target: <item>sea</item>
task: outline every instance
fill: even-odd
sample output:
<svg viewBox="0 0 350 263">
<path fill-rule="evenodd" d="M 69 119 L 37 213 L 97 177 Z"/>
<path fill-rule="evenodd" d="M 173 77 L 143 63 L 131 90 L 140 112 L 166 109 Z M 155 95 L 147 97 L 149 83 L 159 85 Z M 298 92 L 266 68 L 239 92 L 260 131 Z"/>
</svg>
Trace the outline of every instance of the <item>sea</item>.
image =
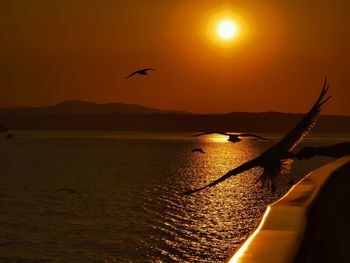
<svg viewBox="0 0 350 263">
<path fill-rule="evenodd" d="M 258 177 L 261 169 L 253 169 L 229 179 L 207 190 L 186 196 L 181 192 L 202 186 L 221 176 L 231 169 L 255 157 L 281 139 L 282 134 L 261 134 L 274 142 L 247 140 L 237 143 L 230 143 L 225 136 L 217 135 L 194 137 L 189 133 L 101 132 L 75 131 L 13 131 L 14 138 L 8 141 L 0 133 L 0 263 L 89 262 L 224 262 L 247 237 L 258 223 L 267 206 L 285 194 L 291 186 L 311 171 L 334 159 L 323 157 L 294 162 L 290 173 L 279 178 L 276 192 L 261 186 Z M 315 135 L 307 137 L 299 147 L 328 145 L 350 140 L 350 135 Z M 192 152 L 192 148 L 201 148 L 206 153 Z"/>
</svg>

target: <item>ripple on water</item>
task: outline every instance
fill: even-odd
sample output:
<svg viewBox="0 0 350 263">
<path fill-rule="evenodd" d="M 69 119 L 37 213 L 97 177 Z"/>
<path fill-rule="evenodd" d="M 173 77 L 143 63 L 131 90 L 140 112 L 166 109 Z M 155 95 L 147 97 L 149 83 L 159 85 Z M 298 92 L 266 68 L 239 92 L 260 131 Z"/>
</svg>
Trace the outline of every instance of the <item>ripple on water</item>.
<svg viewBox="0 0 350 263">
<path fill-rule="evenodd" d="M 42 138 L 38 135 L 25 137 L 25 132 L 10 143 L 3 143 L 0 158 L 0 229 L 0 262 L 222 262 L 239 245 L 255 226 L 267 204 L 281 196 L 287 189 L 285 185 L 289 178 L 281 178 L 279 190 L 272 194 L 255 183 L 259 170 L 255 169 L 230 179 L 208 190 L 189 196 L 180 195 L 183 191 L 204 185 L 236 166 L 254 157 L 270 145 L 266 143 L 246 141 L 236 144 L 194 138 L 187 135 L 172 135 L 158 140 L 154 135 L 137 138 L 119 137 L 117 133 L 95 137 L 91 135 L 87 136 L 54 134 Z M 53 194 L 52 190 L 67 187 L 80 191 L 86 202 L 76 195 L 63 193 Z M 311 166 L 301 162 L 293 172 L 303 174 Z M 204 148 L 206 154 L 191 153 L 191 148 Z M 312 168 L 328 160 L 316 160 Z"/>
</svg>

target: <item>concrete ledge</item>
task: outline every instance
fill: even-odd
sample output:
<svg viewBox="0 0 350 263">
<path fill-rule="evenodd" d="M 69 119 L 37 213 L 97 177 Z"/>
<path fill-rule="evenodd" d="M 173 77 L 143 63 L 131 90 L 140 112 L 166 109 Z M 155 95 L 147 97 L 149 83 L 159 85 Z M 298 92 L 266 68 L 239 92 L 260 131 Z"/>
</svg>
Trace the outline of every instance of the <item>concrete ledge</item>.
<svg viewBox="0 0 350 263">
<path fill-rule="evenodd" d="M 285 263 L 293 262 L 298 252 L 304 237 L 308 220 L 309 210 L 313 205 L 321 190 L 336 171 L 350 162 L 350 156 L 346 156 L 321 167 L 315 170 L 309 174 L 293 187 L 290 190 L 286 195 L 274 203 L 269 205 L 258 226 L 255 230 L 228 261 L 231 263 L 258 263 L 262 262 L 277 263 Z"/>
</svg>

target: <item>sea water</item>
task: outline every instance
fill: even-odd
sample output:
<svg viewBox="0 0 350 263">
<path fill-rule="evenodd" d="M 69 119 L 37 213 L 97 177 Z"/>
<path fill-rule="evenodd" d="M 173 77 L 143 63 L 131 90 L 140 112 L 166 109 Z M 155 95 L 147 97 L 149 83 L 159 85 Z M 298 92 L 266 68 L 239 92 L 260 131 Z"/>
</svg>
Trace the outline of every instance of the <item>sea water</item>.
<svg viewBox="0 0 350 263">
<path fill-rule="evenodd" d="M 282 196 L 290 187 L 291 182 L 296 182 L 313 169 L 333 160 L 329 158 L 320 157 L 305 161 L 295 161 L 290 174 L 280 178 L 275 192 L 262 188 L 257 179 L 261 170 L 255 169 L 233 177 L 210 189 L 188 196 L 181 195 L 183 191 L 202 186 L 221 176 L 231 169 L 255 157 L 274 144 L 268 141 L 255 141 L 247 140 L 237 143 L 230 143 L 222 136 L 193 137 L 188 133 L 67 132 L 47 131 L 15 131 L 13 140 L 0 139 L 0 262 L 223 262 L 249 234 L 258 222 L 267 205 Z M 314 136 L 306 140 L 303 145 L 327 145 L 349 140 L 350 136 Z M 266 136 L 277 142 L 281 135 L 271 134 Z M 206 154 L 192 152 L 192 148 L 202 148 Z"/>
</svg>

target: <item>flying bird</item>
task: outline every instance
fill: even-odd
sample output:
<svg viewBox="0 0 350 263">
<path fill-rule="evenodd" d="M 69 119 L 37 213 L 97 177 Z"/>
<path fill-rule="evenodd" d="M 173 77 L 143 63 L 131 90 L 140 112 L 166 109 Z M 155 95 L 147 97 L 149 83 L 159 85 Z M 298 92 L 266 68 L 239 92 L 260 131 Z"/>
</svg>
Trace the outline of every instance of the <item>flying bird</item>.
<svg viewBox="0 0 350 263">
<path fill-rule="evenodd" d="M 309 111 L 297 125 L 291 130 L 276 144 L 255 158 L 231 170 L 221 177 L 207 185 L 202 187 L 184 192 L 184 194 L 188 195 L 214 186 L 233 176 L 240 174 L 255 167 L 259 167 L 263 169 L 262 173 L 258 179 L 262 182 L 263 186 L 268 186 L 273 190 L 276 188 L 275 183 L 275 179 L 279 174 L 283 174 L 290 166 L 292 159 L 296 155 L 291 152 L 303 139 L 311 130 L 315 124 L 321 111 L 321 106 L 329 100 L 332 96 L 325 97 L 329 88 L 329 86 L 326 79 L 324 83 L 323 88 L 318 98 L 315 103 Z"/>
<path fill-rule="evenodd" d="M 236 133 L 230 133 L 222 131 L 210 131 L 208 132 L 199 133 L 194 135 L 192 135 L 196 137 L 205 135 L 214 134 L 219 134 L 229 136 L 228 141 L 232 142 L 233 143 L 240 142 L 242 139 L 239 137 L 251 137 L 255 139 L 266 140 L 271 141 L 271 140 L 260 136 L 255 134 L 247 133 L 240 133 L 242 134 Z"/>
<path fill-rule="evenodd" d="M 58 189 L 54 191 L 52 191 L 52 193 L 65 192 L 71 194 L 77 194 L 84 203 L 86 204 L 86 202 L 82 195 L 77 191 L 73 189 L 69 188 L 61 188 L 59 189 Z"/>
<path fill-rule="evenodd" d="M 191 150 L 193 151 L 192 152 L 206 153 L 200 148 L 195 148 Z"/>
<path fill-rule="evenodd" d="M 133 72 L 125 78 L 127 78 L 127 79 L 135 75 L 135 74 L 144 75 L 148 75 L 147 71 L 155 71 L 155 69 L 151 68 L 143 68 L 145 69 L 138 70 Z"/>
</svg>

